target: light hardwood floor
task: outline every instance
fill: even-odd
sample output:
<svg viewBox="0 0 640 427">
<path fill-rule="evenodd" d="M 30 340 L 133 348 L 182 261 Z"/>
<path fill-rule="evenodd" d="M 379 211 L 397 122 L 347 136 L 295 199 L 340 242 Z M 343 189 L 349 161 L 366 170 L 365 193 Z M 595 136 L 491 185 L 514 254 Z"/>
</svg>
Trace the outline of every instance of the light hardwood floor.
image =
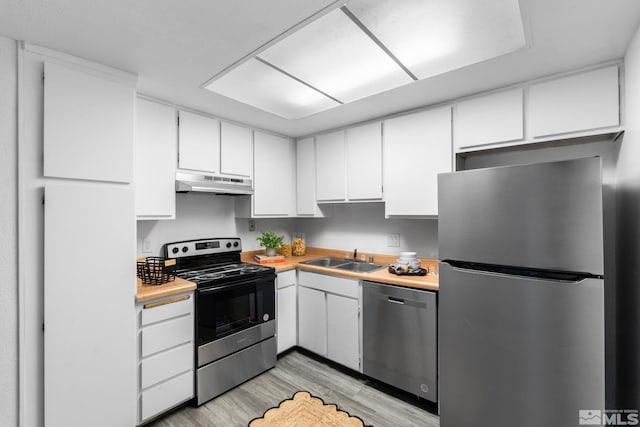
<svg viewBox="0 0 640 427">
<path fill-rule="evenodd" d="M 266 410 L 289 398 L 297 391 L 303 390 L 323 399 L 327 403 L 336 403 L 339 409 L 344 410 L 363 419 L 367 425 L 378 427 L 439 427 L 439 420 L 438 416 L 420 407 L 388 394 L 370 385 L 368 381 L 346 374 L 299 352 L 293 351 L 278 360 L 276 367 L 197 408 L 189 406 L 180 409 L 148 425 L 154 427 L 221 427 L 246 426 L 253 418 L 262 416 Z"/>
</svg>

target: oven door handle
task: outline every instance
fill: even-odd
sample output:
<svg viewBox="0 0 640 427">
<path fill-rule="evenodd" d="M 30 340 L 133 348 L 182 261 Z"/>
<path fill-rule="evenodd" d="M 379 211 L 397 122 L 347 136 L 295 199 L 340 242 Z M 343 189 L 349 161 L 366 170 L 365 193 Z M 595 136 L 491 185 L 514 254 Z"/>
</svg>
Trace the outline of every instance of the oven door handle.
<svg viewBox="0 0 640 427">
<path fill-rule="evenodd" d="M 198 293 L 203 295 L 206 294 L 210 294 L 222 292 L 231 289 L 241 289 L 244 287 L 255 285 L 255 282 L 251 282 L 237 283 L 230 284 L 226 284 L 212 287 L 208 288 L 201 288 L 197 289 Z"/>
</svg>

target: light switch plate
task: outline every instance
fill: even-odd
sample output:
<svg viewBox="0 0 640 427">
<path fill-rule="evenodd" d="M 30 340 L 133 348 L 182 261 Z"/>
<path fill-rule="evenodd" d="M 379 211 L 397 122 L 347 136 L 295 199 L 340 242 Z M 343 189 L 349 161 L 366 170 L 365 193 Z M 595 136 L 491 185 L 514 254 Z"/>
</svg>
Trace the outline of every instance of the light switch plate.
<svg viewBox="0 0 640 427">
<path fill-rule="evenodd" d="M 390 247 L 399 247 L 400 245 L 400 234 L 394 233 L 389 233 L 387 236 L 387 246 Z"/>
<path fill-rule="evenodd" d="M 146 238 L 143 240 L 142 251 L 144 253 L 151 253 L 151 240 L 150 238 Z"/>
<path fill-rule="evenodd" d="M 255 231 L 255 221 L 253 220 L 249 220 L 248 223 L 248 231 Z"/>
</svg>

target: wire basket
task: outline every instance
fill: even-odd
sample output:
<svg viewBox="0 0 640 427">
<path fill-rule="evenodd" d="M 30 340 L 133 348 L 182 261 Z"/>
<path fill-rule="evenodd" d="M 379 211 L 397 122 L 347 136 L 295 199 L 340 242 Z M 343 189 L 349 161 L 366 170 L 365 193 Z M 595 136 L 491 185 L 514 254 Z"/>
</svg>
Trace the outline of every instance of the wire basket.
<svg viewBox="0 0 640 427">
<path fill-rule="evenodd" d="M 166 260 L 162 257 L 148 257 L 143 261 L 137 261 L 137 277 L 140 278 L 143 284 L 154 285 L 160 285 L 164 283 L 174 281 L 175 279 L 175 260 Z"/>
</svg>

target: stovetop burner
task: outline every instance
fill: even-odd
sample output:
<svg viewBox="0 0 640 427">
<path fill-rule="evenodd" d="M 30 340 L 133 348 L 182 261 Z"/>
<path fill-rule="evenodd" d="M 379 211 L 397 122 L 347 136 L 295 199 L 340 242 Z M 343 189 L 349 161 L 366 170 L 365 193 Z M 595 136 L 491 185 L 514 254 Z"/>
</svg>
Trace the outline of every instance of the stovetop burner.
<svg viewBox="0 0 640 427">
<path fill-rule="evenodd" d="M 233 263 L 231 264 L 203 266 L 199 268 L 190 268 L 175 271 L 177 276 L 186 280 L 196 283 L 199 287 L 203 285 L 211 285 L 224 282 L 230 280 L 240 278 L 248 278 L 271 273 L 275 270 L 270 267 L 257 265 L 246 263 Z"/>
</svg>

